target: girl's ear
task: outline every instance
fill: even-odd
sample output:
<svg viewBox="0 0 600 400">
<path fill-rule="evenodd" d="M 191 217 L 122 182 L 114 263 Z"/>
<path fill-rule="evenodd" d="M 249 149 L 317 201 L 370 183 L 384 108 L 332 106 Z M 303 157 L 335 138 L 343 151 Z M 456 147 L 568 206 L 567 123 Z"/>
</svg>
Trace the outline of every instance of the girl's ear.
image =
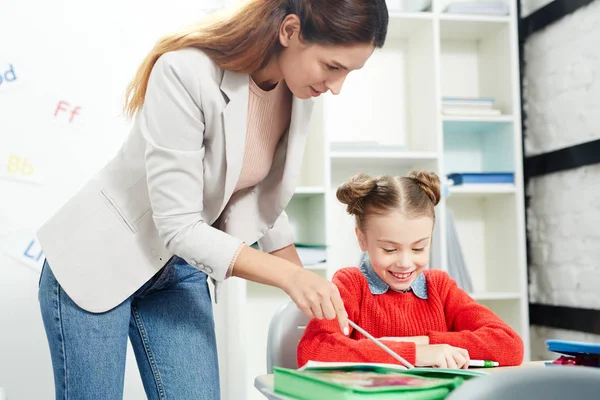
<svg viewBox="0 0 600 400">
<path fill-rule="evenodd" d="M 357 227 L 355 227 L 355 231 L 359 245 L 362 251 L 365 252 L 367 251 L 367 243 L 365 234 Z"/>
</svg>

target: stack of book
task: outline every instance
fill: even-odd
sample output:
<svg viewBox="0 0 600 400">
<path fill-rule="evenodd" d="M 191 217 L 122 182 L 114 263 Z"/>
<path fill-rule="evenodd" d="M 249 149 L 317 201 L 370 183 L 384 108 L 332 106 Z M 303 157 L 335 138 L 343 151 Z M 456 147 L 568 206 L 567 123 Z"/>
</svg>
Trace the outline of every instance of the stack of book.
<svg viewBox="0 0 600 400">
<path fill-rule="evenodd" d="M 501 115 L 501 110 L 494 108 L 495 100 L 494 98 L 484 97 L 443 97 L 442 102 L 442 114 L 450 116 L 467 116 L 488 117 Z"/>
<path fill-rule="evenodd" d="M 332 152 L 371 152 L 369 151 L 378 152 L 384 152 L 405 151 L 406 147 L 404 143 L 400 143 L 401 139 L 398 135 L 398 143 L 386 143 L 375 141 L 366 140 L 362 141 L 350 141 L 352 142 L 336 141 L 331 143 L 330 148 Z"/>
<path fill-rule="evenodd" d="M 502 1 L 464 1 L 460 2 L 455 2 L 448 5 L 446 9 L 446 13 L 461 14 L 467 14 L 488 15 L 501 16 L 508 15 L 510 11 L 509 6 L 506 2 Z"/>
<path fill-rule="evenodd" d="M 321 245 L 300 243 L 295 244 L 298 254 L 303 266 L 315 268 L 321 266 L 325 264 L 327 260 L 327 254 L 325 245 Z"/>
</svg>

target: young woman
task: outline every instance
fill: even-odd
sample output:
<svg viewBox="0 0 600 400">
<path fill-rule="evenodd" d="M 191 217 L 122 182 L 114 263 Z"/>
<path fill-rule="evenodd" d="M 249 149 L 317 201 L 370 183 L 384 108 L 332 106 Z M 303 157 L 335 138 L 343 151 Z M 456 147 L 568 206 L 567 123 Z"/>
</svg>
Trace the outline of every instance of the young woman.
<svg viewBox="0 0 600 400">
<path fill-rule="evenodd" d="M 375 49 L 384 45 L 388 20 L 385 0 L 252 0 L 228 17 L 160 40 L 142 63 L 129 88 L 125 111 L 136 121 L 119 154 L 39 229 L 38 237 L 47 258 L 40 281 L 39 298 L 53 363 L 57 398 L 118 400 L 122 397 L 127 338 L 131 339 L 147 395 L 151 399 L 220 399 L 214 325 L 207 278 L 213 279 L 217 298 L 221 283 L 230 275 L 282 288 L 309 317 L 338 321 L 339 329 L 348 330 L 344 306 L 334 284 L 301 267 L 285 208 L 297 185 L 311 111 L 311 98 L 326 92 L 339 93 L 347 74 L 362 67 Z M 257 242 L 262 251 L 250 246 Z"/>
<path fill-rule="evenodd" d="M 355 216 L 357 236 L 361 249 L 369 255 L 359 268 L 349 267 L 337 271 L 333 278 L 342 296 L 349 318 L 414 365 L 447 368 L 468 368 L 470 358 L 497 361 L 501 365 L 517 365 L 522 362 L 524 349 L 521 337 L 490 310 L 476 302 L 443 271 L 427 269 L 434 223 L 434 208 L 440 200 L 440 183 L 436 174 L 416 171 L 402 177 L 386 176 L 375 178 L 361 173 L 337 189 L 337 197 L 347 208 L 347 212 Z M 349 337 L 341 334 L 339 328 L 330 322 L 313 319 L 308 325 L 298 347 L 298 362 L 301 367 L 309 360 L 322 361 L 371 362 L 398 363 L 395 359 L 353 329 Z"/>
</svg>

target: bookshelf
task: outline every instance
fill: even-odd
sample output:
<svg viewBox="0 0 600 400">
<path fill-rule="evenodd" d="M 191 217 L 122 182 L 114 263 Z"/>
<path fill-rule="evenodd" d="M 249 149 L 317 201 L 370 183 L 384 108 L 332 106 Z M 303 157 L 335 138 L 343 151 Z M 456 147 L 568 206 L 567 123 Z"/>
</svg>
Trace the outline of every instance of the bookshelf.
<svg viewBox="0 0 600 400">
<path fill-rule="evenodd" d="M 326 245 L 328 261 L 313 271 L 329 278 L 341 267 L 357 264 L 360 254 L 354 231 L 354 222 L 334 196 L 337 186 L 355 173 L 386 174 L 405 174 L 410 168 L 425 168 L 435 172 L 443 179 L 452 172 L 509 172 L 514 174 L 514 184 L 467 184 L 447 187 L 446 195 L 436 208 L 437 217 L 430 268 L 448 270 L 447 214 L 452 212 L 466 264 L 473 286 L 472 297 L 496 312 L 520 334 L 525 344 L 525 358 L 529 360 L 529 329 L 523 191 L 516 1 L 508 0 L 510 16 L 452 15 L 444 13 L 448 0 L 434 0 L 432 9 L 422 12 L 398 12 L 390 9 L 390 29 L 385 47 L 375 52 L 364 68 L 349 75 L 339 96 L 325 95 L 316 100 L 299 187 L 287 209 L 299 242 Z M 260 399 L 261 395 L 253 387 L 254 377 L 266 371 L 266 346 L 268 323 L 275 310 L 289 300 L 281 291 L 249 282 L 237 282 L 244 288 L 236 303 L 237 315 L 245 315 L 243 321 L 230 316 L 232 326 L 239 328 L 238 337 L 248 351 L 245 359 L 239 359 L 236 372 L 247 388 L 238 398 Z M 448 115 L 443 110 L 445 97 L 491 97 L 499 115 Z"/>
</svg>

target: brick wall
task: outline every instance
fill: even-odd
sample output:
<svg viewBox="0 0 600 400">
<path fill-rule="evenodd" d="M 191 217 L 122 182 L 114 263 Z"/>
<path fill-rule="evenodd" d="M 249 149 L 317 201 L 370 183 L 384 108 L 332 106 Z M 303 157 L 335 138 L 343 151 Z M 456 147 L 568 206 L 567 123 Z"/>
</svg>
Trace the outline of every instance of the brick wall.
<svg viewBox="0 0 600 400">
<path fill-rule="evenodd" d="M 525 44 L 525 86 L 524 95 L 527 133 L 525 149 L 528 156 L 600 138 L 600 33 L 600 0 L 596 0 L 590 4 L 565 17 L 530 37 Z M 528 231 L 530 239 L 531 265 L 530 301 L 536 303 L 600 309 L 600 164 L 562 172 L 533 179 L 526 190 L 531 198 L 528 214 Z M 554 338 L 600 342 L 600 336 L 532 326 L 532 359 L 543 359 L 555 356 L 545 351 L 544 340 Z M 524 0 L 523 14 L 528 14 L 549 1 Z"/>
</svg>

